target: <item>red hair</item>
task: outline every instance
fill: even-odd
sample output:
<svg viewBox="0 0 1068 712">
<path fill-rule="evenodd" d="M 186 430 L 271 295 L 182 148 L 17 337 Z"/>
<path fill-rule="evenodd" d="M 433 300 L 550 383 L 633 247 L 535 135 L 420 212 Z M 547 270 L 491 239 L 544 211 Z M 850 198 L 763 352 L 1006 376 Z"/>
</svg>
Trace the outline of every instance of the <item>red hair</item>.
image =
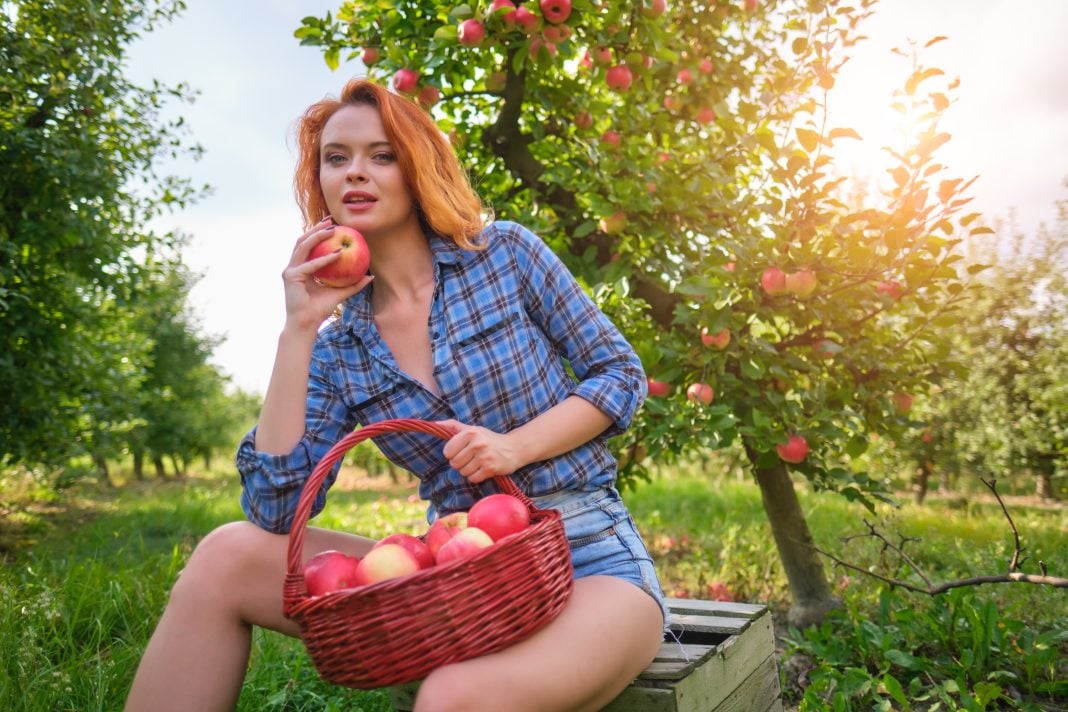
<svg viewBox="0 0 1068 712">
<path fill-rule="evenodd" d="M 429 115 L 415 103 L 365 78 L 353 78 L 346 83 L 338 99 L 326 98 L 311 105 L 297 122 L 298 157 L 294 180 L 295 195 L 307 228 L 329 215 L 319 178 L 321 136 L 327 122 L 342 106 L 369 105 L 378 109 L 388 141 L 393 149 L 409 190 L 425 224 L 435 233 L 451 239 L 464 249 L 478 249 L 475 239 L 484 227 L 483 206 L 450 144 Z"/>
</svg>

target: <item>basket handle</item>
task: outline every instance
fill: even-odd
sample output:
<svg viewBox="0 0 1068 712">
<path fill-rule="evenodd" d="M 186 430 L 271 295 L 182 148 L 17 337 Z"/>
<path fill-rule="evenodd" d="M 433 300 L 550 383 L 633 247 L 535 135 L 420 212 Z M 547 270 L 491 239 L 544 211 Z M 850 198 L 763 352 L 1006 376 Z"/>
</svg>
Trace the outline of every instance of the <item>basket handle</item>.
<svg viewBox="0 0 1068 712">
<path fill-rule="evenodd" d="M 390 419 L 367 425 L 348 434 L 336 443 L 321 459 L 306 482 L 296 508 L 290 529 L 287 568 L 289 576 L 300 576 L 302 572 L 301 562 L 305 531 L 316 495 L 322 483 L 332 468 L 350 448 L 363 441 L 389 432 L 422 432 L 447 440 L 454 434 L 452 430 L 436 422 L 417 419 Z M 519 498 L 529 509 L 534 510 L 533 502 L 515 484 L 509 476 L 502 475 L 493 478 L 501 491 Z"/>
</svg>

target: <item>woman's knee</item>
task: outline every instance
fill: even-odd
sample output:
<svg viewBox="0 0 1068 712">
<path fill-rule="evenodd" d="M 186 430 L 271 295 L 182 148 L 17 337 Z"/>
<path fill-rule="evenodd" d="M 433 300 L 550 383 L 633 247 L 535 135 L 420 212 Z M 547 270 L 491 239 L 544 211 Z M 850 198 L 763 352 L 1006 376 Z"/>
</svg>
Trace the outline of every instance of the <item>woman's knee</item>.
<svg viewBox="0 0 1068 712">
<path fill-rule="evenodd" d="M 246 521 L 235 521 L 218 527 L 205 536 L 195 548 L 186 565 L 179 574 L 172 593 L 172 599 L 177 595 L 194 595 L 199 592 L 217 596 L 233 586 L 249 580 L 251 571 L 264 560 L 269 539 L 273 536 Z"/>
<path fill-rule="evenodd" d="M 485 706 L 492 696 L 477 678 L 463 672 L 456 666 L 446 666 L 430 673 L 420 686 L 414 708 L 415 712 L 473 712 L 493 708 Z"/>
</svg>

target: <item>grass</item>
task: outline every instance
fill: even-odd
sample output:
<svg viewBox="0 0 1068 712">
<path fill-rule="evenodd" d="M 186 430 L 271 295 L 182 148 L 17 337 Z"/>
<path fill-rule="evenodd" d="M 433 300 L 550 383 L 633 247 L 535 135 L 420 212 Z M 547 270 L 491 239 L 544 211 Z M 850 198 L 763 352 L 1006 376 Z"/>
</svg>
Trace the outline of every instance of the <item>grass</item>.
<svg viewBox="0 0 1068 712">
<path fill-rule="evenodd" d="M 180 481 L 132 484 L 111 491 L 85 482 L 58 494 L 26 488 L 17 495 L 24 506 L 11 507 L 15 490 L 5 484 L 4 499 L 10 515 L 0 522 L 0 552 L 5 552 L 0 586 L 0 708 L 6 710 L 120 710 L 142 650 L 165 603 L 168 590 L 198 539 L 220 524 L 240 517 L 236 476 L 219 471 Z M 667 474 L 624 494 L 656 558 L 668 595 L 703 597 L 726 594 L 738 600 L 764 601 L 780 613 L 786 604 L 788 591 L 755 485 L 723 476 L 707 477 L 692 473 Z M 877 509 L 879 525 L 923 540 L 910 550 L 935 579 L 946 579 L 1004 570 L 1011 554 L 1011 535 L 995 502 L 957 501 Z M 249 672 L 238 710 L 390 710 L 386 693 L 347 690 L 320 682 L 299 641 L 257 630 Z M 410 483 L 348 476 L 340 481 L 316 526 L 344 528 L 378 537 L 394 531 L 420 532 L 424 525 L 423 510 Z M 862 531 L 866 511 L 838 496 L 800 491 L 801 501 L 817 544 L 862 565 L 898 572 L 875 548 L 838 542 L 841 536 Z M 977 610 L 988 601 L 1005 617 L 1040 632 L 1068 619 L 1068 600 L 1063 591 L 1024 584 L 975 588 Z M 1021 507 L 1012 510 L 1032 561 L 1044 560 L 1052 574 L 1068 575 L 1068 533 L 1063 510 Z M 857 619 L 887 604 L 883 588 L 869 579 L 828 571 Z M 929 605 L 926 597 L 896 593 L 898 605 L 919 610 Z M 1040 666 L 1036 674 L 1043 679 L 1063 674 L 1063 666 L 1047 671 Z M 1068 653 L 1068 642 L 1053 640 L 1054 652 Z M 856 644 L 841 654 L 867 655 Z M 933 617 L 920 623 L 937 626 Z"/>
</svg>

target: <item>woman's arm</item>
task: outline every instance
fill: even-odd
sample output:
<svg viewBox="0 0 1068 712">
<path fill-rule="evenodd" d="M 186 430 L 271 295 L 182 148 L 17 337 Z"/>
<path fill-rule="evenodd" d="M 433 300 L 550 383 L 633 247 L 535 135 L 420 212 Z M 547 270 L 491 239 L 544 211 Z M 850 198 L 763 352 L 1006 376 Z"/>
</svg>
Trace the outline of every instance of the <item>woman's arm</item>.
<svg viewBox="0 0 1068 712">
<path fill-rule="evenodd" d="M 466 425 L 454 420 L 440 421 L 445 425 L 454 429 L 455 433 L 446 444 L 443 452 L 451 466 L 470 481 L 475 483 L 497 476 L 510 474 L 530 463 L 548 459 L 570 451 L 604 432 L 613 422 L 610 417 L 588 401 L 578 396 L 571 396 L 524 424 L 503 435 L 479 426 Z"/>
<path fill-rule="evenodd" d="M 349 288 L 330 288 L 315 282 L 314 272 L 338 258 L 338 252 L 308 261 L 308 255 L 317 244 L 331 235 L 334 224 L 328 218 L 298 238 L 289 263 L 282 275 L 285 291 L 286 321 L 279 338 L 275 361 L 256 431 L 255 444 L 257 450 L 271 454 L 285 454 L 293 449 L 304 435 L 310 362 L 318 328 L 336 309 L 339 304 L 358 292 L 371 281 L 370 275 Z"/>
</svg>

